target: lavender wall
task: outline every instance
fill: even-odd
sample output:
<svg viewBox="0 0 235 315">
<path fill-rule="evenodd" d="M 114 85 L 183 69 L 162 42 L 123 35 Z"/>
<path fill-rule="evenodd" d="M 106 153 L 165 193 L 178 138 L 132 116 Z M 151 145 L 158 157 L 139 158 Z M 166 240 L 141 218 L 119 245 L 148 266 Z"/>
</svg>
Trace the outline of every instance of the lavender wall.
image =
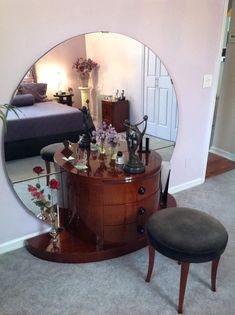
<svg viewBox="0 0 235 315">
<path fill-rule="evenodd" d="M 222 28 L 225 15 L 225 8 L 228 0 L 164 0 L 137 0 L 121 0 L 117 1 L 103 0 L 73 0 L 67 1 L 49 0 L 0 1 L 0 24 L 1 38 L 0 79 L 1 85 L 0 102 L 5 103 L 9 101 L 15 88 L 26 71 L 40 56 L 57 44 L 76 35 L 103 30 L 128 35 L 150 47 L 160 58 L 165 64 L 170 73 L 175 85 L 179 106 L 179 128 L 176 146 L 172 160 L 172 166 L 171 187 L 177 190 L 197 184 L 204 180 L 204 176 L 209 140 L 217 81 Z M 21 205 L 14 196 L 5 175 L 3 158 L 0 165 L 1 187 L 0 203 L 1 207 L 0 218 L 0 244 L 26 236 L 39 230 L 39 223 L 27 214 Z M 211 88 L 202 89 L 203 74 L 213 74 L 213 83 Z"/>
<path fill-rule="evenodd" d="M 47 82 L 47 96 L 53 99 L 54 92 L 58 91 L 58 71 L 60 76 L 62 87 L 62 91 L 68 91 L 68 87 L 71 87 L 73 90 L 73 102 L 74 102 L 73 106 L 77 107 L 81 107 L 81 100 L 79 90 L 78 92 L 79 78 L 77 72 L 72 68 L 72 64 L 76 61 L 78 57 L 86 58 L 85 35 L 73 37 L 69 40 L 64 42 L 51 50 L 36 63 L 36 69 L 38 82 Z"/>
</svg>

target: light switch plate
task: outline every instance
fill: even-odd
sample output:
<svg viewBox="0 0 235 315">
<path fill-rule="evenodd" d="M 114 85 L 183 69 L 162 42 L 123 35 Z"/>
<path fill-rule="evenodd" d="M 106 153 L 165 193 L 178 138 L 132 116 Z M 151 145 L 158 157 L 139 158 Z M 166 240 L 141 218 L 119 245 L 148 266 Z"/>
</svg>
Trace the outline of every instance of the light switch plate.
<svg viewBox="0 0 235 315">
<path fill-rule="evenodd" d="M 203 78 L 203 88 L 207 88 L 212 86 L 212 75 L 210 74 L 205 74 Z"/>
</svg>

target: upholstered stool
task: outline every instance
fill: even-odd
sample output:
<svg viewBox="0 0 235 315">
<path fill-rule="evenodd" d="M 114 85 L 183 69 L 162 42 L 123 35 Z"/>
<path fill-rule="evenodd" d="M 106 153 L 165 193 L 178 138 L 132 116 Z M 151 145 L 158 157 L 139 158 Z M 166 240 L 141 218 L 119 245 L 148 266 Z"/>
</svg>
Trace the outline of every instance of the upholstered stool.
<svg viewBox="0 0 235 315">
<path fill-rule="evenodd" d="M 62 143 L 55 143 L 46 146 L 41 149 L 40 153 L 41 157 L 45 162 L 46 169 L 47 175 L 47 186 L 49 183 L 49 175 L 51 171 L 50 164 L 50 162 L 54 162 L 54 156 L 55 152 L 59 150 L 63 150 L 64 148 L 64 144 Z"/>
<path fill-rule="evenodd" d="M 224 251 L 228 240 L 228 234 L 224 227 L 218 220 L 203 212 L 188 208 L 166 208 L 151 215 L 146 224 L 146 231 L 149 244 L 149 263 L 146 281 L 149 282 L 152 274 L 154 262 L 155 250 L 164 255 L 181 263 L 181 274 L 179 298 L 178 309 L 178 313 L 183 313 L 183 305 L 187 279 L 190 263 L 198 263 L 212 261 L 211 278 L 211 287 L 212 291 L 216 291 L 216 279 L 217 269 L 220 257 Z"/>
</svg>

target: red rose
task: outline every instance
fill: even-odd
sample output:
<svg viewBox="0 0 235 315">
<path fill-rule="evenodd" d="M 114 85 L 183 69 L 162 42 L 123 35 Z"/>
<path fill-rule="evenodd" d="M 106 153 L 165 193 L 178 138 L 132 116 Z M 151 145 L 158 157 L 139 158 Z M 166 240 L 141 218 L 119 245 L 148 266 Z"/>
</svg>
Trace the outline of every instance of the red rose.
<svg viewBox="0 0 235 315">
<path fill-rule="evenodd" d="M 33 168 L 33 172 L 34 172 L 38 175 L 39 175 L 45 170 L 40 166 L 36 166 Z"/>
<path fill-rule="evenodd" d="M 36 192 L 34 196 L 35 198 L 40 199 L 41 199 L 41 200 L 45 198 L 45 195 L 40 192 Z"/>
<path fill-rule="evenodd" d="M 28 187 L 28 191 L 31 192 L 37 191 L 37 188 L 29 184 Z"/>
<path fill-rule="evenodd" d="M 51 179 L 49 183 L 49 187 L 52 189 L 59 189 L 60 188 L 60 184 L 59 181 L 58 181 L 55 179 Z"/>
</svg>

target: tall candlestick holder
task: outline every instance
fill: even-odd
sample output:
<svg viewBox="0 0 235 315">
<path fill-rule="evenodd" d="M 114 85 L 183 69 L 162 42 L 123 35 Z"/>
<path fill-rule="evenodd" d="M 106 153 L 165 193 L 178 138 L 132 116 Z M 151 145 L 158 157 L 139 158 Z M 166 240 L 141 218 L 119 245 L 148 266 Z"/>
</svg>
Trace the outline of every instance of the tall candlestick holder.
<svg viewBox="0 0 235 315">
<path fill-rule="evenodd" d="M 150 153 L 149 142 L 150 138 L 149 140 L 149 137 L 146 137 L 145 140 L 145 149 L 143 149 L 143 138 L 141 141 L 139 145 L 139 148 L 138 153 Z"/>
</svg>

